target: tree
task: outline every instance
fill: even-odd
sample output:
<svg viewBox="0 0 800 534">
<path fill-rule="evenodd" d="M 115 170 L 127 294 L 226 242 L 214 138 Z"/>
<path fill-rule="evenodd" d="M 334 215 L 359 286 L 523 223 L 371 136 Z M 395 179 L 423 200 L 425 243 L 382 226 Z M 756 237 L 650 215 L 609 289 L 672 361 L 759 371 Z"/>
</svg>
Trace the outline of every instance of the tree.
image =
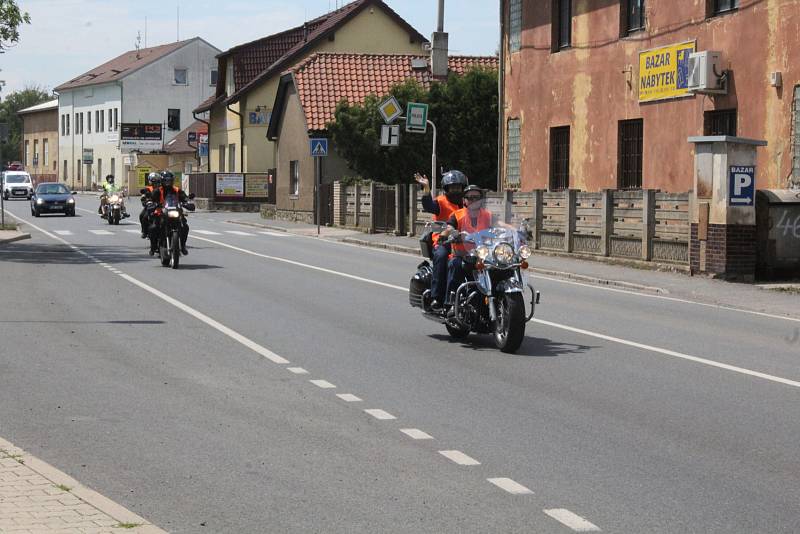
<svg viewBox="0 0 800 534">
<path fill-rule="evenodd" d="M 437 166 L 445 170 L 458 169 L 467 174 L 471 182 L 486 188 L 495 188 L 497 176 L 497 128 L 498 120 L 497 71 L 475 68 L 460 76 L 451 74 L 444 83 L 434 83 L 427 92 L 417 81 L 410 80 L 393 88 L 389 94 L 395 96 L 404 110 L 409 101 L 429 103 L 429 118 L 437 125 Z M 377 106 L 390 95 L 370 95 L 362 105 L 351 105 L 344 100 L 337 107 L 334 121 L 328 124 L 328 131 L 337 150 L 362 177 L 390 184 L 412 182 L 415 171 L 430 174 L 432 135 L 430 127 L 425 135 L 405 132 L 402 127 L 400 146 L 391 148 L 380 147 L 380 134 L 383 123 Z"/>
<path fill-rule="evenodd" d="M 0 105 L 0 123 L 8 123 L 8 140 L 0 145 L 0 161 L 4 164 L 11 161 L 21 160 L 22 125 L 22 121 L 17 112 L 22 109 L 46 102 L 54 98 L 38 86 L 34 86 L 10 93 Z"/>
<path fill-rule="evenodd" d="M 15 0 L 0 0 L 0 53 L 19 41 L 19 27 L 24 23 L 30 24 L 30 15 L 26 12 L 21 12 Z"/>
</svg>

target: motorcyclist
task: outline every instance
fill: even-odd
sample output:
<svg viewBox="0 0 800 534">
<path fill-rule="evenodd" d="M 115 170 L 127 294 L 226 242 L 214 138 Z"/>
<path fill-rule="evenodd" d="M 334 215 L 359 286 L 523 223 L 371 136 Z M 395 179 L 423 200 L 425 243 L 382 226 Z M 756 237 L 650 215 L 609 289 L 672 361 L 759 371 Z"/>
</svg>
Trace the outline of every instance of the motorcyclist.
<svg viewBox="0 0 800 534">
<path fill-rule="evenodd" d="M 103 207 L 108 203 L 108 199 L 111 195 L 122 193 L 123 189 L 115 184 L 115 179 L 114 175 L 110 174 L 106 176 L 102 186 L 103 192 L 100 198 L 100 205 L 98 209 L 98 214 L 103 215 Z M 123 217 L 128 217 L 129 215 L 126 210 L 124 201 L 124 197 L 120 194 L 122 213 Z"/>
<path fill-rule="evenodd" d="M 148 229 L 150 226 L 149 218 L 153 215 L 149 211 L 148 213 L 147 204 L 150 201 L 156 202 L 152 198 L 152 193 L 157 186 L 158 188 L 161 177 L 158 172 L 150 172 L 145 179 L 145 187 L 141 198 L 141 202 L 143 207 L 140 213 L 139 218 L 141 226 L 141 236 L 144 240 L 148 237 Z"/>
<path fill-rule="evenodd" d="M 175 179 L 174 174 L 169 171 L 162 171 L 160 175 L 159 187 L 152 192 L 151 196 L 159 206 L 163 207 L 168 194 L 173 194 L 177 195 L 178 201 L 183 204 L 189 200 L 189 198 L 184 191 L 174 185 Z M 186 247 L 186 242 L 188 238 L 189 228 L 186 218 L 182 216 L 181 221 L 181 234 L 180 239 L 181 253 L 188 256 L 188 250 Z M 154 223 L 150 228 L 151 244 L 151 249 L 157 249 L 157 245 L 158 235 L 157 228 Z"/>
<path fill-rule="evenodd" d="M 452 305 L 451 298 L 460 285 L 466 278 L 463 259 L 459 254 L 466 252 L 466 246 L 458 240 L 459 232 L 475 233 L 496 226 L 514 228 L 500 220 L 498 216 L 494 215 L 482 206 L 485 196 L 484 190 L 473 184 L 464 190 L 463 198 L 465 207 L 452 214 L 448 221 L 448 228 L 441 233 L 441 238 L 454 238 L 452 247 L 454 256 L 449 260 L 447 274 L 447 286 L 446 290 L 447 300 L 446 305 Z"/>
<path fill-rule="evenodd" d="M 434 199 L 430 191 L 430 185 L 428 177 L 419 173 L 415 174 L 415 180 L 422 185 L 425 194 L 422 198 L 423 211 L 433 214 L 433 221 L 447 222 L 453 214 L 463 207 L 463 192 L 468 183 L 466 175 L 458 170 L 452 170 L 445 173 L 442 177 L 441 183 L 444 194 L 440 194 Z M 439 243 L 439 234 L 435 233 L 432 235 L 433 253 L 433 266 L 431 282 L 431 293 L 432 297 L 431 308 L 437 311 L 442 309 L 445 296 L 445 285 L 448 268 L 448 259 L 452 249 L 448 243 Z"/>
</svg>

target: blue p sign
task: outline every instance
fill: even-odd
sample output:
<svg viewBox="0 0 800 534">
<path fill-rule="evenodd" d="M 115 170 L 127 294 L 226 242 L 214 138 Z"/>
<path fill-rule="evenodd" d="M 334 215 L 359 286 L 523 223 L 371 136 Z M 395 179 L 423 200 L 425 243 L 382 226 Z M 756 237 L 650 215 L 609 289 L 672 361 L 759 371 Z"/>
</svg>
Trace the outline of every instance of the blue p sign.
<svg viewBox="0 0 800 534">
<path fill-rule="evenodd" d="M 751 206 L 754 204 L 755 182 L 755 166 L 731 166 L 729 176 L 729 205 L 734 206 Z"/>
</svg>

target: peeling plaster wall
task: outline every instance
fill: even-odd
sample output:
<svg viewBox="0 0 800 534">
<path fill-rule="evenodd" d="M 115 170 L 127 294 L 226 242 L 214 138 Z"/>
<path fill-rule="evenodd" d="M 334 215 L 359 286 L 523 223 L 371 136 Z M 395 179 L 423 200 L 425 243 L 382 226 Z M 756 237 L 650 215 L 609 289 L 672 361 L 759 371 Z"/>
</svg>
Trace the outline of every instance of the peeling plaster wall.
<svg viewBox="0 0 800 534">
<path fill-rule="evenodd" d="M 617 187 L 617 149 L 618 121 L 643 118 L 644 130 L 643 187 L 679 193 L 691 189 L 693 178 L 693 147 L 686 138 L 703 133 L 703 111 L 738 107 L 738 136 L 768 140 L 769 146 L 758 150 L 757 188 L 783 187 L 791 170 L 791 116 L 793 87 L 800 83 L 800 0 L 741 0 L 738 11 L 706 19 L 704 0 L 647 0 L 647 30 L 620 39 L 620 2 L 616 0 L 573 0 L 572 48 L 551 53 L 551 0 L 523 0 L 522 50 L 508 54 L 508 35 L 504 36 L 505 72 L 505 119 L 521 118 L 521 189 L 547 188 L 549 173 L 549 128 L 570 125 L 570 187 L 593 191 Z M 733 70 L 728 96 L 701 95 L 639 104 L 638 97 L 639 51 L 696 39 L 696 50 L 721 50 L 725 67 Z M 770 87 L 769 73 L 782 72 L 783 88 Z"/>
</svg>

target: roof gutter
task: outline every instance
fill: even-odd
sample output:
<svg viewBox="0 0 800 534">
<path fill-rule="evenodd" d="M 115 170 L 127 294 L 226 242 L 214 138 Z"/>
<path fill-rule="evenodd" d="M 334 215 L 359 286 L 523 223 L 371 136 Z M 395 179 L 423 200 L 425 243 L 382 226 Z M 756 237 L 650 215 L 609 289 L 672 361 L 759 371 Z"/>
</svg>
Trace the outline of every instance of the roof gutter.
<svg viewBox="0 0 800 534">
<path fill-rule="evenodd" d="M 242 173 L 244 173 L 244 157 L 243 159 L 244 151 L 244 128 L 243 115 L 237 111 L 233 110 L 230 103 L 226 104 L 226 109 L 239 117 L 240 149 L 240 168 L 242 169 Z"/>
</svg>

